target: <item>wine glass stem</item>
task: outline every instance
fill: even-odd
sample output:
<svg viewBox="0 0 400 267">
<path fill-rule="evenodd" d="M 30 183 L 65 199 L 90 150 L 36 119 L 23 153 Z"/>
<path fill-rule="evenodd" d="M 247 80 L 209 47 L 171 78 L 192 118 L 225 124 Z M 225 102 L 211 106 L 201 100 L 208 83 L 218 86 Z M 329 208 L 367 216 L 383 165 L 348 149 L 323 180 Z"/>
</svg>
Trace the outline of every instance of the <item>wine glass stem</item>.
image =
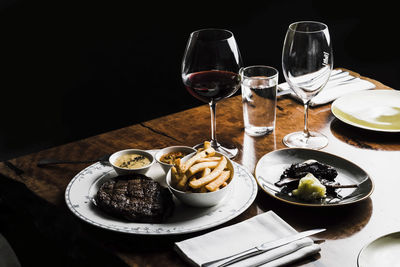
<svg viewBox="0 0 400 267">
<path fill-rule="evenodd" d="M 211 146 L 214 148 L 218 146 L 216 138 L 216 103 L 213 99 L 209 104 L 210 108 L 211 120 Z"/>
<path fill-rule="evenodd" d="M 309 102 L 308 100 L 305 104 L 304 102 L 304 128 L 303 132 L 305 137 L 308 138 L 310 137 L 310 135 L 308 127 L 308 114 Z"/>
</svg>

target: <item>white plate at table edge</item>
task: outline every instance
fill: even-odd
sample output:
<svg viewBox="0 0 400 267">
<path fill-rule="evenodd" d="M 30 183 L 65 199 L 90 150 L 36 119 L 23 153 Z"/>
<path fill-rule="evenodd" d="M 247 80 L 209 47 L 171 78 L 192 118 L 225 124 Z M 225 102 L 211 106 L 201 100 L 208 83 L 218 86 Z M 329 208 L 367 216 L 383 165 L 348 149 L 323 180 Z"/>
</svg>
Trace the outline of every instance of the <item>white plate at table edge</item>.
<svg viewBox="0 0 400 267">
<path fill-rule="evenodd" d="M 222 202 L 215 206 L 210 208 L 197 208 L 186 206 L 179 202 L 174 196 L 175 208 L 173 215 L 164 223 L 139 223 L 124 221 L 108 215 L 103 212 L 92 203 L 90 194 L 93 189 L 90 189 L 100 180 L 107 180 L 117 175 L 111 166 L 101 164 L 97 162 L 84 169 L 75 176 L 69 183 L 65 191 L 65 200 L 68 207 L 72 213 L 85 222 L 104 229 L 124 233 L 144 235 L 173 235 L 190 233 L 208 229 L 224 223 L 236 217 L 246 210 L 253 202 L 257 194 L 258 187 L 253 176 L 246 168 L 235 162 L 233 164 L 235 169 L 234 186 L 232 191 Z M 156 162 L 147 174 L 150 177 L 155 172 L 163 177 L 155 178 L 166 188 L 165 180 L 165 174 Z M 186 221 L 173 221 L 180 218 L 176 213 L 183 210 L 188 213 L 188 216 L 182 216 Z M 82 190 L 76 197 L 74 190 Z M 190 214 L 196 214 L 198 217 L 189 218 Z M 147 150 L 153 154 L 157 150 Z M 78 184 L 83 185 L 83 187 L 77 187 Z"/>
<path fill-rule="evenodd" d="M 370 267 L 376 266 L 378 265 L 372 265 L 376 262 L 372 262 L 373 263 L 365 265 L 363 262 L 371 262 L 369 257 L 371 253 L 370 249 L 371 250 L 372 250 L 378 246 L 382 246 L 382 242 L 386 241 L 385 245 L 388 242 L 387 239 L 396 236 L 395 238 L 400 240 L 400 232 L 393 232 L 376 238 L 363 247 L 360 251 L 357 258 L 357 266 L 360 267 L 366 267 L 370 266 Z M 378 266 L 388 266 L 388 263 L 382 262 L 382 257 L 379 258 L 380 262 Z M 399 251 L 398 247 L 395 251 L 397 257 L 398 259 L 398 249 Z M 384 257 L 386 258 L 387 254 L 385 252 Z M 376 258 L 373 256 L 372 254 L 372 258 Z M 366 258 L 365 260 L 363 259 Z"/>
<path fill-rule="evenodd" d="M 299 206 L 318 207 L 325 207 L 340 206 L 352 204 L 363 200 L 369 197 L 372 193 L 374 188 L 374 184 L 369 174 L 357 165 L 354 163 L 340 156 L 330 153 L 318 150 L 309 149 L 303 148 L 284 148 L 282 149 L 274 150 L 262 156 L 256 165 L 255 172 L 255 177 L 258 184 L 263 191 L 272 197 L 281 201 L 291 204 Z M 293 151 L 305 151 L 309 153 L 324 155 L 324 157 L 329 157 L 333 159 L 338 159 L 356 168 L 360 171 L 365 174 L 365 179 L 360 183 L 368 187 L 368 192 L 364 194 L 356 194 L 348 198 L 349 201 L 341 203 L 310 203 L 297 200 L 293 198 L 289 200 L 280 197 L 274 194 L 278 192 L 272 190 L 279 187 L 274 186 L 273 183 L 278 181 L 280 176 L 285 168 L 289 167 L 292 163 L 303 162 L 299 159 L 293 162 L 289 161 L 282 163 L 280 168 L 279 175 L 272 177 L 276 179 L 269 181 L 264 181 L 260 179 L 261 164 L 264 164 L 265 158 L 278 153 L 289 153 Z M 312 159 L 318 160 L 322 163 L 324 163 L 336 168 L 338 172 L 338 178 L 341 174 L 335 164 L 325 162 L 317 158 Z M 351 195 L 359 189 L 357 188 L 352 193 L 348 194 Z M 307 160 L 312 158 L 304 158 L 303 161 Z"/>
<path fill-rule="evenodd" d="M 342 102 L 346 101 L 346 100 L 355 96 L 360 96 L 361 98 L 363 94 L 378 94 L 376 95 L 382 94 L 386 94 L 388 93 L 398 95 L 400 98 L 400 92 L 396 90 L 386 90 L 381 89 L 383 90 L 367 90 L 350 93 L 339 98 L 334 101 L 331 106 L 331 111 L 334 116 L 339 120 L 349 125 L 363 129 L 375 131 L 380 132 L 387 132 L 396 133 L 400 132 L 400 129 L 385 129 L 373 127 L 366 126 L 350 120 L 344 117 L 334 110 L 337 109 L 344 113 L 348 114 L 349 113 L 337 107 Z M 353 103 L 354 105 L 357 103 Z"/>
</svg>

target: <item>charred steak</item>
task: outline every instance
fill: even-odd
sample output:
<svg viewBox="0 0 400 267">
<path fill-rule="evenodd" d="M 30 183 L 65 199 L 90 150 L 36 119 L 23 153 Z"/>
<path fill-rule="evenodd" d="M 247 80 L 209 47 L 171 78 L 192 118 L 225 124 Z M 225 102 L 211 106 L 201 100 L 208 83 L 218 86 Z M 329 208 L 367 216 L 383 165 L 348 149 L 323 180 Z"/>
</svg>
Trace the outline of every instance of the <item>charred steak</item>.
<svg viewBox="0 0 400 267">
<path fill-rule="evenodd" d="M 162 187 L 159 183 L 144 175 L 138 174 L 129 175 L 119 176 L 102 184 L 95 198 L 97 206 L 99 206 L 104 211 L 117 217 L 126 219 L 130 221 L 138 222 L 159 223 L 163 221 L 172 214 L 174 205 L 170 191 L 166 188 Z"/>
</svg>

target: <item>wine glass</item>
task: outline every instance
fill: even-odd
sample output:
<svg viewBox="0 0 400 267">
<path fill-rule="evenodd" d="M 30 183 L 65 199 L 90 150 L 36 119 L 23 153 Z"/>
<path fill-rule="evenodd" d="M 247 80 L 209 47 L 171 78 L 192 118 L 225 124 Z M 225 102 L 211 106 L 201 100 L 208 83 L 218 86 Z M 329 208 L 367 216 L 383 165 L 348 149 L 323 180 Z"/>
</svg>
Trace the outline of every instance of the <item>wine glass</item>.
<svg viewBox="0 0 400 267">
<path fill-rule="evenodd" d="M 329 79 L 333 64 L 333 59 L 331 42 L 328 27 L 323 23 L 311 21 L 302 21 L 290 24 L 287 31 L 284 43 L 282 57 L 282 67 L 284 76 L 290 87 L 302 101 L 304 105 L 304 130 L 286 135 L 283 140 L 284 144 L 289 147 L 298 147 L 316 149 L 324 148 L 328 143 L 327 137 L 322 134 L 317 132 L 309 131 L 308 126 L 308 110 L 311 99 L 319 93 L 324 87 Z"/>
<path fill-rule="evenodd" d="M 222 143 L 223 145 L 216 140 L 216 105 L 217 101 L 228 97 L 235 93 L 240 87 L 240 80 L 239 71 L 242 65 L 241 58 L 233 33 L 224 29 L 202 29 L 191 33 L 185 51 L 182 64 L 182 79 L 185 86 L 191 95 L 204 102 L 209 103 L 211 115 L 211 145 L 214 149 L 230 158 L 236 157 L 238 150 L 234 145 Z M 195 148 L 201 147 L 204 144 L 198 144 Z"/>
</svg>

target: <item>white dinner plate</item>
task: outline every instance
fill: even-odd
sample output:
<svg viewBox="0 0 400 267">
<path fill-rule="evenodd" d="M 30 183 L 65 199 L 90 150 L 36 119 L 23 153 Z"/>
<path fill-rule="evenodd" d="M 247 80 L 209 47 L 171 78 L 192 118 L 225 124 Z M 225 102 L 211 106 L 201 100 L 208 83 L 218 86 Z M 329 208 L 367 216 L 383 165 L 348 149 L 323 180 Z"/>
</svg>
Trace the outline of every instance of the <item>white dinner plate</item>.
<svg viewBox="0 0 400 267">
<path fill-rule="evenodd" d="M 336 206 L 349 204 L 357 202 L 369 197 L 373 190 L 373 182 L 367 173 L 357 165 L 343 158 L 323 151 L 300 148 L 287 148 L 273 151 L 264 155 L 258 162 L 256 166 L 255 174 L 257 182 L 264 192 L 277 199 L 294 205 L 319 207 L 328 206 Z M 323 200 L 311 202 L 304 201 L 286 193 L 282 193 L 281 188 L 274 185 L 280 178 L 285 169 L 294 163 L 299 163 L 313 159 L 325 164 L 329 165 L 336 169 L 338 174 L 335 180 L 343 185 L 358 184 L 358 188 L 349 188 L 337 189 L 339 194 L 342 198 L 327 198 Z"/>
<path fill-rule="evenodd" d="M 111 166 L 100 164 L 102 163 L 98 162 L 81 171 L 71 180 L 66 189 L 65 197 L 68 208 L 77 216 L 88 223 L 109 230 L 131 234 L 158 235 L 183 234 L 207 229 L 219 225 L 232 219 L 246 210 L 253 202 L 257 194 L 257 185 L 254 178 L 251 173 L 242 166 L 234 162 L 233 163 L 235 175 L 232 181 L 235 183 L 233 189 L 227 197 L 220 203 L 214 207 L 206 208 L 196 208 L 187 206 L 181 203 L 174 197 L 175 209 L 172 216 L 164 223 L 138 223 L 125 221 L 111 216 L 103 212 L 97 207 L 91 201 L 97 192 L 101 184 L 117 175 Z M 146 175 L 157 181 L 166 188 L 165 173 L 159 165 L 155 163 Z"/>
<path fill-rule="evenodd" d="M 396 266 L 400 266 L 400 232 L 394 232 L 378 238 L 373 241 L 364 247 L 359 253 L 357 262 L 359 267 L 365 267 L 388 266 L 394 267 Z"/>
<path fill-rule="evenodd" d="M 331 110 L 335 117 L 344 122 L 353 126 L 365 129 L 384 132 L 400 132 L 400 92 L 395 90 L 366 90 L 348 94 L 334 101 L 331 107 Z"/>
</svg>

